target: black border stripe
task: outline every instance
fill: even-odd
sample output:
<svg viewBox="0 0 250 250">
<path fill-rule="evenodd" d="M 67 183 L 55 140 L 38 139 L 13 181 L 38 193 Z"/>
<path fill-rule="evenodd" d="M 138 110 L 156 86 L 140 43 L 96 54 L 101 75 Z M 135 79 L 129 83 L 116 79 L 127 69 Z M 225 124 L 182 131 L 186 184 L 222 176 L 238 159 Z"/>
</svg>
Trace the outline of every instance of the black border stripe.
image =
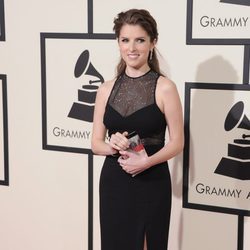
<svg viewBox="0 0 250 250">
<path fill-rule="evenodd" d="M 250 90 L 250 86 L 237 83 L 217 83 L 199 82 L 186 82 L 185 85 L 186 90 L 189 91 L 194 88 L 197 89 L 205 89 L 230 90 L 244 90 L 248 91 Z M 188 104 L 190 103 L 190 99 L 189 98 L 189 103 L 186 104 Z"/>
<path fill-rule="evenodd" d="M 43 142 L 43 149 L 47 150 L 63 152 L 75 153 L 84 154 L 88 154 L 92 153 L 92 150 L 88 149 L 79 148 L 73 147 L 62 146 L 50 145 L 47 144 L 47 130 L 46 130 L 43 136 L 44 141 Z M 44 128 L 43 131 L 45 130 Z"/>
<path fill-rule="evenodd" d="M 50 33 L 42 32 L 41 35 L 44 39 L 107 39 L 105 40 L 112 39 L 116 39 L 115 34 L 113 33 L 98 33 L 94 34 L 84 33 Z"/>
<path fill-rule="evenodd" d="M 5 36 L 5 19 L 4 4 L 4 0 L 0 0 L 0 41 L 5 41 L 6 37 Z"/>
<path fill-rule="evenodd" d="M 186 23 L 187 21 L 186 26 L 186 44 L 192 44 L 193 25 L 192 24 L 193 8 L 193 1 L 191 0 L 187 0 L 187 16 Z"/>
<path fill-rule="evenodd" d="M 0 74 L 0 78 L 2 82 L 2 99 L 3 117 L 3 137 L 4 155 L 4 180 L 0 180 L 0 185 L 10 186 L 9 185 L 9 162 L 8 137 L 8 115 L 7 96 L 7 76 L 2 74 Z"/>
<path fill-rule="evenodd" d="M 93 248 L 93 154 L 88 154 L 88 250 L 92 250 Z"/>
<path fill-rule="evenodd" d="M 187 202 L 189 203 L 184 203 L 184 206 L 182 207 L 190 209 L 206 211 L 219 213 L 242 216 L 250 216 L 250 211 L 242 210 L 238 209 L 234 209 L 223 207 L 209 205 L 205 205 L 193 203 L 191 203 Z M 188 190 L 185 191 L 188 192 Z"/>
<path fill-rule="evenodd" d="M 41 32 L 40 36 L 41 50 L 41 80 L 42 86 L 41 84 L 41 88 L 42 112 L 42 148 L 45 149 L 46 149 L 47 145 L 47 105 L 46 82 L 46 57 L 45 38 L 44 36 Z"/>
<path fill-rule="evenodd" d="M 245 45 L 244 48 L 244 54 L 243 71 L 243 84 L 250 84 L 249 80 L 249 76 L 250 72 L 249 73 L 250 67 L 250 45 Z"/>
<path fill-rule="evenodd" d="M 93 34 L 93 0 L 88 0 L 88 32 L 89 34 Z"/>
<path fill-rule="evenodd" d="M 250 39 L 197 39 L 189 38 L 191 39 L 187 41 L 188 46 L 189 45 L 223 45 L 250 45 Z M 188 36 L 191 37 L 191 35 Z"/>
<path fill-rule="evenodd" d="M 244 216 L 240 215 L 238 217 L 238 237 L 237 235 L 238 241 L 237 246 L 237 250 L 243 250 L 244 248 Z"/>
<path fill-rule="evenodd" d="M 185 137 L 184 141 L 185 143 L 183 155 L 183 202 L 183 207 L 188 208 L 189 205 L 188 200 L 188 194 L 189 174 L 189 149 L 190 135 L 189 130 L 190 132 L 190 97 L 191 92 L 190 89 L 190 85 L 189 83 L 185 85 L 185 92 L 184 90 L 185 97 L 184 104 L 185 102 L 184 113 L 184 133 Z"/>
</svg>

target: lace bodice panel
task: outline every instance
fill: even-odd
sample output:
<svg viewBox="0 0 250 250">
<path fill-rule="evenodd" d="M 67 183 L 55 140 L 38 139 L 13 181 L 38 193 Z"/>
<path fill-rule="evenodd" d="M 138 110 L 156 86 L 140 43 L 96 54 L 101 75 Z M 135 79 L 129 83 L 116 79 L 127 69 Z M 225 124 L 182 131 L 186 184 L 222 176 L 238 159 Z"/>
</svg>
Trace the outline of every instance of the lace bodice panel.
<svg viewBox="0 0 250 250">
<path fill-rule="evenodd" d="M 111 94 L 109 101 L 109 105 L 124 117 L 128 116 L 141 109 L 154 103 L 155 101 L 155 92 L 156 82 L 158 78 L 158 74 L 154 71 L 150 71 L 145 74 L 139 77 L 134 78 L 130 77 L 125 74 L 121 75 L 117 80 Z"/>
</svg>

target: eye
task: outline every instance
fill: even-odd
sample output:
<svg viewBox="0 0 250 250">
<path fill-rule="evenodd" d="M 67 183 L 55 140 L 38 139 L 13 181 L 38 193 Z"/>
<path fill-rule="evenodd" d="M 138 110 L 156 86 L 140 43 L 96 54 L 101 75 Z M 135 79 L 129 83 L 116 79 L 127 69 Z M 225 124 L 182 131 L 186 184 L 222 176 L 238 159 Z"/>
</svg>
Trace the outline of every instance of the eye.
<svg viewBox="0 0 250 250">
<path fill-rule="evenodd" d="M 145 42 L 145 39 L 143 38 L 138 38 L 136 41 L 139 43 L 141 43 Z"/>
<path fill-rule="evenodd" d="M 123 43 L 126 43 L 130 40 L 127 38 L 122 38 L 120 41 Z"/>
</svg>

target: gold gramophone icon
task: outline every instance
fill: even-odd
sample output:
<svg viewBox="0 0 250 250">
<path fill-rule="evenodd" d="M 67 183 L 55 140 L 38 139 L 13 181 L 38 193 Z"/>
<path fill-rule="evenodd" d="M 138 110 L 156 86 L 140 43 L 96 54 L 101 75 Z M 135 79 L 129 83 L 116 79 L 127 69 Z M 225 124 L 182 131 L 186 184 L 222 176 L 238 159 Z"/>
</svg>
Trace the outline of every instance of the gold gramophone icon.
<svg viewBox="0 0 250 250">
<path fill-rule="evenodd" d="M 238 179 L 245 180 L 250 180 L 250 140 L 246 138 L 250 138 L 250 134 L 243 133 L 241 139 L 235 139 L 233 143 L 228 143 L 228 156 L 222 158 L 217 167 L 215 171 L 216 174 L 227 176 Z M 250 122 L 246 115 L 243 114 L 244 108 L 244 102 L 240 101 L 233 105 L 233 106 L 228 113 L 225 120 L 224 127 L 225 130 L 228 131 L 232 130 L 233 128 L 237 128 L 246 130 L 250 131 Z"/>
<path fill-rule="evenodd" d="M 88 50 L 84 50 L 79 57 L 76 63 L 75 67 L 74 74 L 76 78 L 80 77 L 82 74 L 92 76 L 98 79 L 94 80 L 89 80 L 89 84 L 83 85 L 82 84 L 82 89 L 78 89 L 78 101 L 80 102 L 74 102 L 68 115 L 68 117 L 77 119 L 89 122 L 93 122 L 93 117 L 95 101 L 96 96 L 99 85 L 96 84 L 99 83 L 99 84 L 104 82 L 104 78 L 102 76 L 95 68 L 92 64 L 89 59 L 89 52 Z"/>
</svg>

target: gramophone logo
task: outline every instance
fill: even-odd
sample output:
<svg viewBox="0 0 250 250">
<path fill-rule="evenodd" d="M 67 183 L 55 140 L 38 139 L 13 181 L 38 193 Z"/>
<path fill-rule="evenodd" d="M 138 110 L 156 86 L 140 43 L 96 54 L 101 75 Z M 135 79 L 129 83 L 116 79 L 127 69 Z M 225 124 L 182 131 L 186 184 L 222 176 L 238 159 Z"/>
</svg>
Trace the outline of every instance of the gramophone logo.
<svg viewBox="0 0 250 250">
<path fill-rule="evenodd" d="M 250 215 L 250 191 L 249 187 L 250 175 L 250 122 L 249 117 L 250 113 L 250 86 L 246 84 L 196 83 L 186 83 L 185 89 L 186 93 L 185 98 L 185 141 L 183 165 L 184 166 L 183 183 L 184 188 L 183 197 L 184 207 L 233 214 Z M 211 103 L 211 96 L 213 100 Z"/>
<path fill-rule="evenodd" d="M 239 129 L 243 130 L 242 133 L 242 138 L 236 138 L 233 142 L 228 144 L 227 156 L 222 158 L 217 167 L 215 173 L 237 179 L 244 180 L 250 180 L 250 140 L 247 138 L 250 138 L 249 129 L 250 131 L 250 122 L 246 115 L 244 115 L 244 102 L 240 101 L 233 105 L 226 117 L 224 125 L 224 129 L 229 132 L 234 129 Z"/>
<path fill-rule="evenodd" d="M 250 0 L 222 0 L 219 2 L 225 3 L 229 3 L 239 5 L 245 5 L 250 6 Z"/>
<path fill-rule="evenodd" d="M 97 35 L 90 36 L 89 34 L 74 34 L 72 38 L 69 34 L 61 34 L 66 36 L 62 39 L 58 39 L 57 34 L 42 34 L 41 44 L 42 52 L 42 69 L 43 131 L 43 147 L 46 149 L 85 153 L 91 152 L 91 141 L 93 116 L 97 92 L 106 77 L 113 75 L 115 64 L 117 60 L 117 54 L 116 41 L 113 35 L 107 38 Z M 110 64 L 106 63 L 108 57 Z"/>
<path fill-rule="evenodd" d="M 78 119 L 84 121 L 91 122 L 93 121 L 93 117 L 94 107 L 97 90 L 99 87 L 98 83 L 99 84 L 103 83 L 104 79 L 102 75 L 98 72 L 92 64 L 89 59 L 90 55 L 88 50 L 84 50 L 80 56 L 79 57 L 76 63 L 74 73 L 75 78 L 79 78 L 82 75 L 87 75 L 95 77 L 95 80 L 89 80 L 89 82 L 82 85 L 82 89 L 78 89 L 78 102 L 74 102 L 68 115 L 68 117 Z"/>
</svg>

